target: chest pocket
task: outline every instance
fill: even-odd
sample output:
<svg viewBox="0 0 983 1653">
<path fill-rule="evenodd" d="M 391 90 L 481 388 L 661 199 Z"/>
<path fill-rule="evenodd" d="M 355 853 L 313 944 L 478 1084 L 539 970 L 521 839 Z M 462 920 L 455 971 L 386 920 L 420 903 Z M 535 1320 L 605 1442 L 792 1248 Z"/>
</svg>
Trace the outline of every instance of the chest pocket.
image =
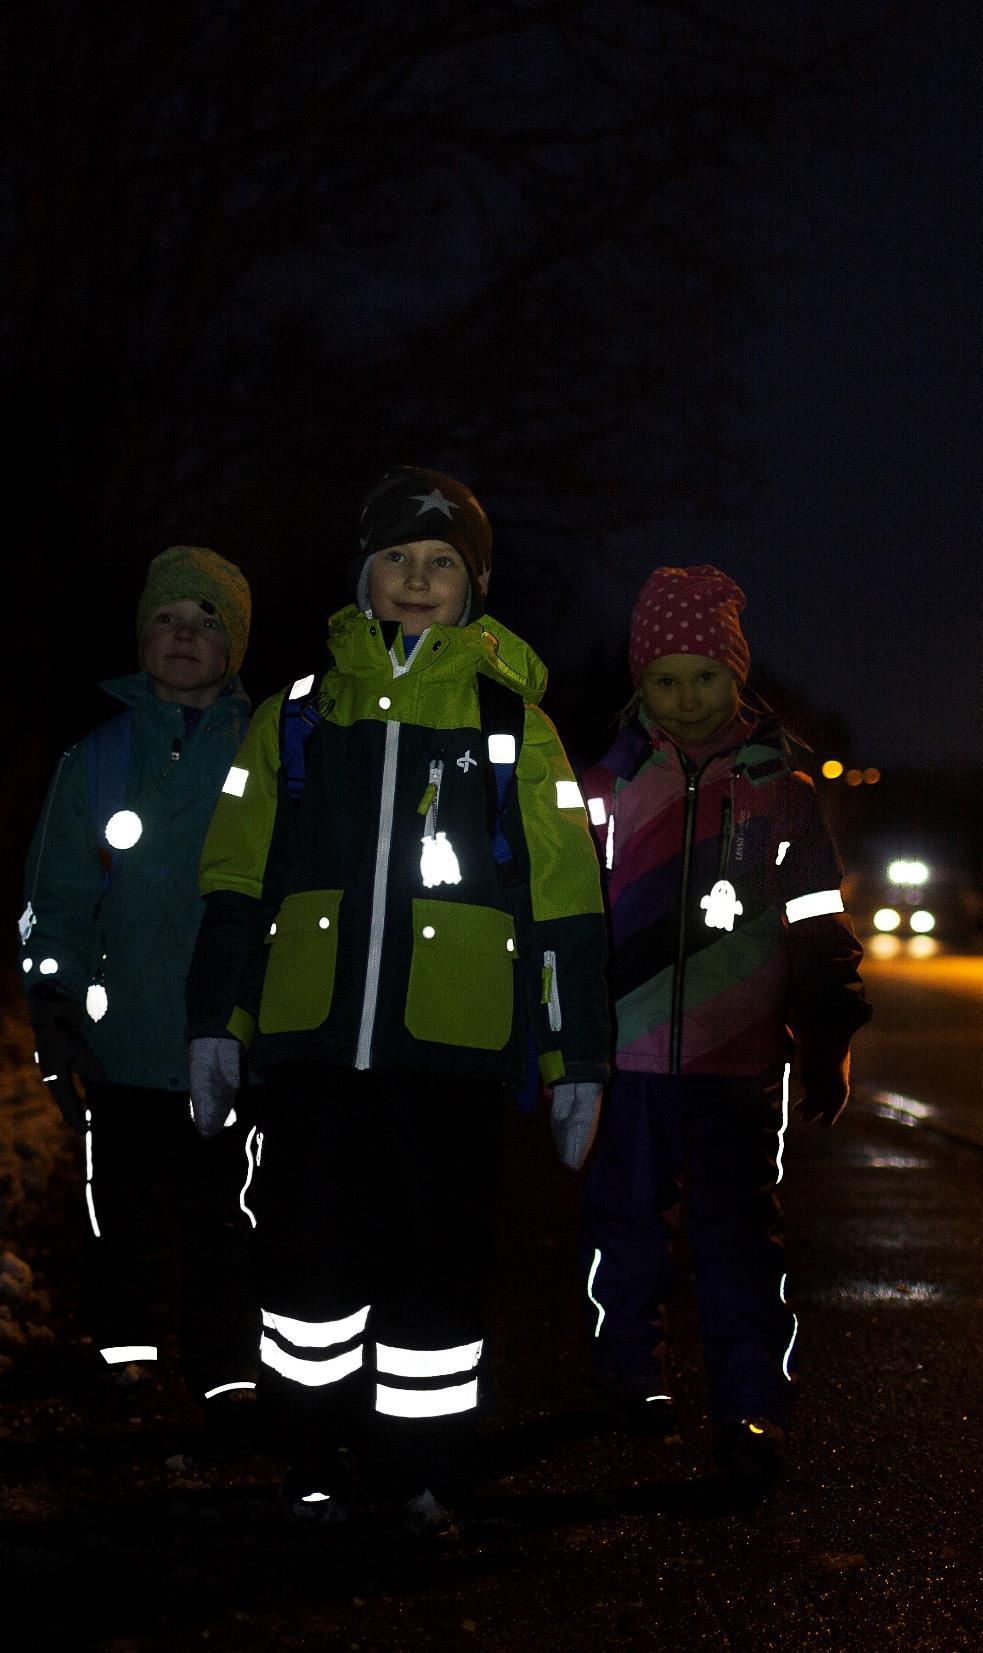
<svg viewBox="0 0 983 1653">
<path fill-rule="evenodd" d="M 508 1043 L 512 1029 L 516 940 L 511 916 L 496 909 L 478 905 L 438 900 L 416 899 L 412 902 L 413 947 L 404 1020 L 410 1033 L 417 1039 L 475 1049 L 500 1050 Z"/>
<path fill-rule="evenodd" d="M 330 1012 L 334 988 L 338 947 L 338 920 L 343 891 L 338 890 L 300 891 L 285 898 L 267 940 L 269 953 L 259 1012 L 259 1029 L 263 1034 L 310 1030 L 323 1024 Z"/>
</svg>

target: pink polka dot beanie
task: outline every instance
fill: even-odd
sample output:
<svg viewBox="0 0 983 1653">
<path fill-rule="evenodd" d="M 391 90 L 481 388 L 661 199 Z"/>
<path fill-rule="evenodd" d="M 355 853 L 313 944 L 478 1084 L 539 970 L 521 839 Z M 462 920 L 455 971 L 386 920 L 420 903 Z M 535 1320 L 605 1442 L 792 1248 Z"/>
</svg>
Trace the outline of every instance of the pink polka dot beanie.
<svg viewBox="0 0 983 1653">
<path fill-rule="evenodd" d="M 750 660 L 748 647 L 740 627 L 739 616 L 746 603 L 745 594 L 728 576 L 713 566 L 699 565 L 686 568 L 665 567 L 654 570 L 644 584 L 632 614 L 629 643 L 629 664 L 633 682 L 637 688 L 644 668 L 649 662 L 669 655 L 690 653 L 720 661 L 730 669 L 741 686 L 746 681 Z"/>
</svg>

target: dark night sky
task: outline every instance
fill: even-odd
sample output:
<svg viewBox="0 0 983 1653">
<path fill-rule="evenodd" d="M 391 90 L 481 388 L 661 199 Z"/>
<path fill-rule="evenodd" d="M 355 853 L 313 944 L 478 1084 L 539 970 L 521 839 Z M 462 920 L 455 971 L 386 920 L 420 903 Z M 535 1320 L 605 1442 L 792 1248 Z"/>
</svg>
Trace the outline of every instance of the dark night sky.
<svg viewBox="0 0 983 1653">
<path fill-rule="evenodd" d="M 606 602 L 613 631 L 625 624 L 640 573 L 658 562 L 717 561 L 742 582 L 749 597 L 744 626 L 755 657 L 843 715 L 854 732 L 857 761 L 883 768 L 979 760 L 983 754 L 983 696 L 980 685 L 983 380 L 981 353 L 983 211 L 983 21 L 977 7 L 955 5 L 905 16 L 883 84 L 873 92 L 858 152 L 810 154 L 776 210 L 775 238 L 789 247 L 788 273 L 765 298 L 766 319 L 743 344 L 740 369 L 747 424 L 761 478 L 745 522 L 654 524 L 650 544 L 637 534 L 614 540 L 583 597 L 590 613 Z"/>
<path fill-rule="evenodd" d="M 850 149 L 787 133 L 754 189 L 761 253 L 774 272 L 757 282 L 755 318 L 719 345 L 736 386 L 730 423 L 747 450 L 751 484 L 728 519 L 713 517 L 698 495 L 668 497 L 653 483 L 653 519 L 629 530 L 582 534 L 570 547 L 560 591 L 534 594 L 531 637 L 560 676 L 603 655 L 612 663 L 621 655 L 633 598 L 649 569 L 660 563 L 718 562 L 749 593 L 745 624 L 754 659 L 848 721 L 858 762 L 882 767 L 978 761 L 981 749 L 979 650 L 983 381 L 980 355 L 983 23 L 975 0 L 929 8 L 902 0 L 873 84 L 856 98 Z M 330 242 L 263 255 L 237 289 L 214 326 L 240 332 L 250 365 L 270 349 L 272 292 L 283 321 L 320 326 L 328 347 L 339 337 L 362 336 L 371 348 L 413 319 L 424 324 L 482 279 L 480 220 L 459 213 L 436 225 L 403 185 L 395 186 L 403 233 L 391 255 L 384 235 L 360 270 L 333 259 Z M 186 519 L 178 496 L 169 522 L 154 516 L 150 546 L 129 546 L 113 592 L 137 583 L 139 559 L 171 538 L 207 540 L 241 560 L 278 603 L 291 541 L 249 534 L 249 504 L 222 514 L 237 484 L 222 477 L 199 521 Z M 520 500 L 510 472 L 490 462 L 480 486 L 499 531 L 499 556 L 489 607 L 520 630 L 526 618 L 507 566 L 510 557 L 535 567 L 537 551 L 555 554 L 564 533 L 562 499 Z M 91 616 L 93 678 L 126 667 L 131 643 L 109 609 Z M 268 693 L 273 633 L 286 637 L 289 617 L 266 598 L 254 626 L 253 688 Z M 637 474 L 659 476 L 659 434 L 642 419 L 626 436 L 622 461 Z M 317 547 L 301 575 L 303 650 L 323 624 L 312 583 L 320 574 Z M 512 118 L 527 119 L 535 57 L 525 62 Z M 355 497 L 349 523 L 324 523 L 324 542 L 336 550 L 355 529 Z M 399 457 L 440 465 L 443 454 L 418 450 Z M 295 493 L 303 494 L 310 460 L 298 457 Z M 497 202 L 497 233 L 514 208 L 505 196 Z M 78 422 L 62 436 L 69 448 L 83 435 Z M 617 304 L 617 270 L 602 302 Z M 328 470 L 338 458 L 328 449 L 316 461 Z M 215 375 L 231 406 L 236 388 Z M 652 254 L 653 314 L 659 265 Z M 480 402 L 481 379 L 467 390 Z"/>
</svg>

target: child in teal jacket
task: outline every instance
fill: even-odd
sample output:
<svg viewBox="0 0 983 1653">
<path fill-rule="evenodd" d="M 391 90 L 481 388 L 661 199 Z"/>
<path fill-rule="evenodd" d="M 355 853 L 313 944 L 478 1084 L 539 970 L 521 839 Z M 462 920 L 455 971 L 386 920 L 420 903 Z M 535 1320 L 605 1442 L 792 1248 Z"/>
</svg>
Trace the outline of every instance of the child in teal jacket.
<svg viewBox="0 0 983 1653">
<path fill-rule="evenodd" d="M 152 561 L 136 615 L 141 671 L 102 685 L 125 709 L 64 753 L 49 790 L 28 859 L 21 965 L 43 1077 L 68 1124 L 85 1136 L 91 1321 L 102 1359 L 119 1374 L 134 1376 L 158 1358 L 161 1328 L 154 1306 L 162 1288 L 150 1259 L 182 1206 L 185 1244 L 199 1253 L 186 1278 L 184 1355 L 192 1385 L 200 1396 L 235 1393 L 228 1385 L 250 1383 L 258 1336 L 254 1316 L 241 1310 L 245 1287 L 241 1263 L 231 1269 L 238 1285 L 229 1294 L 231 1237 L 245 1218 L 238 1208 L 238 1188 L 245 1174 L 242 1131 L 232 1128 L 218 1145 L 202 1145 L 189 1120 L 183 986 L 202 912 L 196 865 L 221 783 L 248 727 L 249 704 L 237 677 L 248 634 L 250 602 L 248 583 L 234 564 L 203 548 L 173 547 Z M 86 1082 L 83 1098 L 73 1076 Z"/>
</svg>

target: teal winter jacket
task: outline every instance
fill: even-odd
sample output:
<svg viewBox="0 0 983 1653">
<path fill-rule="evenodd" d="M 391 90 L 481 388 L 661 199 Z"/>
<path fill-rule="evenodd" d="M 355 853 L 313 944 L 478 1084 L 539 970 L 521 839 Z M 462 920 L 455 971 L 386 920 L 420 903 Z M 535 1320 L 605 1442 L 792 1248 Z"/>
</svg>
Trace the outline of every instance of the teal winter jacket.
<svg viewBox="0 0 983 1653">
<path fill-rule="evenodd" d="M 62 756 L 48 794 L 28 858 L 21 966 L 28 999 L 44 984 L 87 1006 L 86 1037 L 111 1083 L 178 1091 L 188 1089 L 183 988 L 203 909 L 198 887 L 198 860 L 218 795 L 249 724 L 249 703 L 236 678 L 188 731 L 182 705 L 157 699 L 146 672 L 106 681 L 101 687 L 132 710 L 124 805 L 138 816 L 142 829 L 135 844 L 109 858 L 95 813 L 89 766 L 94 762 L 92 737 L 86 737 Z"/>
</svg>

